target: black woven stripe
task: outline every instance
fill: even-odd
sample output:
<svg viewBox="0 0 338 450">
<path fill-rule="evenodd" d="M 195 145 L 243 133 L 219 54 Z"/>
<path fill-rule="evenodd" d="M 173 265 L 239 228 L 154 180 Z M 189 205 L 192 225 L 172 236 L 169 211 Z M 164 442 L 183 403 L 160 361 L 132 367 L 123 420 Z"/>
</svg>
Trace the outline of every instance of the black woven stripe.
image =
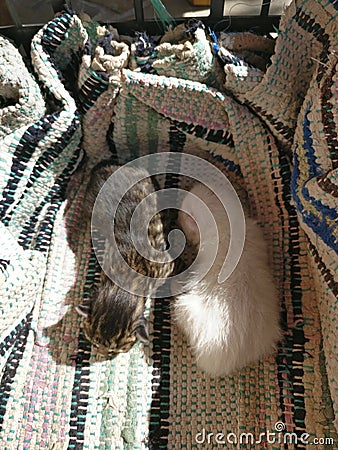
<svg viewBox="0 0 338 450">
<path fill-rule="evenodd" d="M 294 328 L 292 330 L 292 356 L 290 357 L 291 367 L 291 375 L 294 404 L 294 415 L 295 431 L 299 437 L 306 431 L 305 422 L 306 411 L 304 398 L 305 390 L 303 381 L 304 371 L 303 365 L 304 363 L 304 357 L 305 345 L 308 340 L 305 337 L 303 328 Z M 288 202 L 289 218 L 289 254 L 291 257 L 291 286 L 293 311 L 294 319 L 303 318 L 302 303 L 301 276 L 301 272 L 299 258 L 300 251 L 299 240 L 299 225 L 297 215 L 295 210 Z M 290 180 L 288 180 L 288 188 L 290 185 Z"/>
<path fill-rule="evenodd" d="M 65 13 L 55 18 L 47 24 L 43 32 L 41 39 L 41 43 L 48 52 L 53 53 L 57 47 L 59 47 L 61 42 L 65 40 L 67 30 L 68 30 L 71 24 L 72 14 Z"/>
<path fill-rule="evenodd" d="M 247 101 L 245 101 L 245 104 L 251 109 L 255 112 L 257 113 L 269 123 L 271 123 L 276 130 L 286 139 L 290 142 L 292 140 L 295 132 L 295 127 L 290 127 L 284 124 L 280 121 L 275 119 L 271 114 L 269 114 L 260 107 L 253 102 Z"/>
<path fill-rule="evenodd" d="M 68 183 L 72 174 L 82 159 L 83 152 L 79 147 L 69 164 L 58 178 L 52 190 L 48 193 L 43 202 L 43 206 L 50 203 L 41 227 L 36 237 L 34 249 L 43 252 L 47 253 L 51 242 L 53 224 L 57 213 L 62 203 L 65 199 L 65 195 Z"/>
<path fill-rule="evenodd" d="M 152 396 L 149 429 L 149 450 L 166 449 L 168 444 L 170 406 L 170 340 L 171 332 L 170 325 L 171 321 L 170 312 L 170 299 L 155 299 L 154 303 L 153 346 L 153 353 L 152 357 L 153 361 Z"/>
<path fill-rule="evenodd" d="M 6 411 L 7 404 L 11 391 L 13 382 L 16 375 L 17 369 L 22 358 L 27 341 L 28 335 L 31 328 L 32 313 L 29 313 L 25 319 L 19 324 L 1 344 L 0 351 L 1 356 L 4 356 L 9 349 L 13 346 L 12 350 L 9 356 L 4 370 L 2 376 L 0 386 L 0 430 L 2 430 L 3 422 Z"/>
<path fill-rule="evenodd" d="M 60 69 L 56 63 L 54 59 L 53 55 L 55 51 L 66 38 L 68 31 L 72 23 L 73 15 L 68 13 L 64 13 L 51 21 L 47 24 L 43 31 L 41 38 L 41 44 L 45 53 L 43 57 L 47 59 L 61 82 L 68 84 L 64 77 Z M 54 95 L 50 93 L 49 89 L 44 82 L 41 87 L 41 89 L 43 92 L 49 99 L 52 98 L 54 103 L 62 108 L 62 101 L 57 100 Z"/>
<path fill-rule="evenodd" d="M 171 123 L 178 129 L 186 133 L 211 142 L 215 142 L 220 144 L 229 145 L 230 147 L 234 147 L 234 143 L 232 134 L 227 130 L 216 130 L 208 128 L 205 128 L 199 125 L 190 124 L 182 122 L 175 120 L 171 120 Z"/>
<path fill-rule="evenodd" d="M 78 87 L 79 71 L 84 51 L 82 47 L 78 48 L 74 47 L 70 50 L 70 57 L 67 66 L 62 68 L 62 82 L 67 91 L 69 92 L 73 98 L 77 103 Z M 58 100 L 54 96 L 53 102 L 57 104 Z M 63 104 L 62 100 L 60 100 L 61 108 Z"/>
<path fill-rule="evenodd" d="M 76 362 L 71 404 L 69 436 L 69 440 L 68 449 L 73 449 L 80 450 L 83 448 L 84 440 L 84 433 L 87 407 L 88 407 L 89 388 L 90 382 L 90 366 L 89 362 L 90 356 L 90 345 L 84 337 L 81 329 L 78 339 L 78 353 L 76 358 Z"/>
<path fill-rule="evenodd" d="M 295 19 L 299 26 L 307 32 L 312 33 L 323 46 L 320 59 L 324 64 L 328 59 L 330 43 L 329 42 L 329 36 L 325 31 L 315 20 L 298 8 L 295 17 Z M 289 141 L 293 140 L 295 129 L 294 127 L 290 127 L 280 121 L 276 120 L 271 114 L 269 114 L 253 102 L 246 101 L 245 104 L 251 108 L 270 123 L 271 123 L 274 127 L 283 137 Z M 318 72 L 317 80 L 319 81 L 323 75 L 325 66 L 321 65 L 321 66 Z"/>
<path fill-rule="evenodd" d="M 5 272 L 10 262 L 10 260 L 0 259 L 0 268 L 1 272 Z"/>
<path fill-rule="evenodd" d="M 23 135 L 17 145 L 13 155 L 11 170 L 6 186 L 4 187 L 3 194 L 0 204 L 0 218 L 4 219 L 4 223 L 7 224 L 10 216 L 5 218 L 6 212 L 15 199 L 15 194 L 22 172 L 24 171 L 27 164 L 33 156 L 39 141 L 45 138 L 46 135 L 59 117 L 60 111 L 52 115 L 46 116 L 28 128 Z"/>
<path fill-rule="evenodd" d="M 282 411 L 282 416 L 278 419 L 285 423 L 284 404 L 283 390 L 285 381 L 283 377 L 284 373 L 289 371 L 290 362 L 288 359 L 288 353 L 284 349 L 289 349 L 289 344 L 279 343 L 278 348 L 278 353 L 276 357 L 277 367 L 277 380 L 278 382 L 280 395 L 279 400 Z M 278 209 L 282 228 L 284 231 L 285 227 L 284 224 L 287 224 L 287 217 L 286 217 L 278 195 L 279 191 L 279 173 L 277 176 L 274 171 L 271 171 L 271 177 L 275 195 L 275 203 Z M 285 301 L 285 292 L 282 290 L 279 297 L 281 310 L 280 317 L 280 324 L 285 336 L 288 336 L 284 333 L 288 330 L 287 319 L 287 313 Z M 268 143 L 270 164 L 271 168 L 274 164 L 271 158 L 271 150 L 270 137 L 267 135 Z M 284 171 L 284 166 L 288 164 L 284 158 L 280 158 L 280 172 Z M 285 284 L 286 278 L 283 272 L 283 287 Z"/>
<path fill-rule="evenodd" d="M 293 400 L 292 406 L 295 428 L 295 432 L 299 437 L 305 430 L 305 416 L 306 412 L 305 408 L 303 379 L 304 373 L 303 365 L 306 339 L 302 328 L 294 328 L 292 331 L 292 336 L 285 335 L 285 342 L 280 344 L 277 358 L 278 370 L 278 382 L 280 390 L 280 404 L 282 412 L 281 420 L 286 423 L 285 413 L 286 408 L 290 408 L 290 403 L 286 406 L 284 402 L 285 380 L 284 375 L 288 372 L 289 380 L 288 390 Z M 299 258 L 300 249 L 299 244 L 299 225 L 295 208 L 291 203 L 290 181 L 291 177 L 290 167 L 287 158 L 283 152 L 279 152 L 279 171 L 282 181 L 282 196 L 284 207 L 287 213 L 285 218 L 284 211 L 278 197 L 278 186 L 276 181 L 276 177 L 272 170 L 272 177 L 276 191 L 275 201 L 280 213 L 281 221 L 290 227 L 281 226 L 286 234 L 283 243 L 287 240 L 288 246 L 283 251 L 283 255 L 287 256 L 291 259 L 286 263 L 286 257 L 284 263 L 290 267 L 290 284 L 292 297 L 293 315 L 295 319 L 303 317 L 302 306 L 301 273 Z M 287 328 L 287 316 L 285 304 L 285 298 L 283 293 L 281 321 L 282 327 L 286 332 Z M 270 138 L 267 136 L 268 143 L 271 155 Z M 271 168 L 274 162 L 270 159 Z"/>
<path fill-rule="evenodd" d="M 55 142 L 53 146 L 49 146 L 38 159 L 28 180 L 26 189 L 28 189 L 34 184 L 41 174 L 45 172 L 56 159 L 61 155 L 64 150 L 70 143 L 80 123 L 79 117 L 76 113 L 72 121 L 68 128 L 62 133 L 62 137 Z"/>
<path fill-rule="evenodd" d="M 78 93 L 78 101 L 80 112 L 83 114 L 87 112 L 95 103 L 100 96 L 108 89 L 109 84 L 109 80 L 104 78 L 97 73 L 93 73 L 91 77 L 87 79 L 85 83 L 81 87 Z"/>
<path fill-rule="evenodd" d="M 328 177 L 331 171 L 329 171 L 329 172 L 322 176 L 318 178 L 318 184 L 322 190 L 336 198 L 338 198 L 338 193 L 337 184 L 331 182 L 329 178 Z"/>
<path fill-rule="evenodd" d="M 39 230 L 38 236 L 36 237 L 36 241 L 34 246 L 34 250 L 37 250 L 43 253 L 48 253 L 51 241 L 54 221 L 57 213 L 60 207 L 62 202 L 62 198 L 60 198 L 49 206 L 46 214 L 44 218 L 42 226 Z M 44 202 L 48 204 L 48 201 Z"/>
<path fill-rule="evenodd" d="M 155 298 L 154 303 L 153 348 L 153 353 L 152 358 L 154 362 L 154 366 L 152 382 L 152 399 L 150 415 L 149 434 L 149 440 L 148 444 L 150 450 L 167 449 L 168 442 L 170 407 L 170 350 L 171 328 L 170 299 L 166 298 Z M 175 153 L 183 151 L 186 140 L 185 134 L 172 125 L 169 134 L 170 151 Z M 179 180 L 179 176 L 176 174 L 167 173 L 165 183 L 165 188 L 172 187 L 178 187 Z M 170 157 L 168 163 L 170 166 Z"/>
<path fill-rule="evenodd" d="M 311 33 L 322 45 L 322 50 L 320 56 L 320 60 L 322 64 L 319 64 L 317 75 L 317 81 L 319 82 L 322 78 L 326 70 L 325 63 L 329 60 L 329 56 L 330 40 L 329 36 L 322 27 L 316 20 L 307 14 L 300 8 L 298 8 L 295 17 L 295 19 L 299 26 L 304 29 L 307 33 Z"/>
<path fill-rule="evenodd" d="M 311 33 L 318 41 L 322 43 L 326 43 L 329 37 L 324 28 L 320 24 L 316 22 L 316 20 L 303 11 L 299 6 L 296 13 L 295 19 L 299 26 L 307 32 Z"/>
<path fill-rule="evenodd" d="M 91 346 L 84 336 L 82 330 L 80 330 L 78 341 L 78 353 L 76 359 L 76 363 L 72 396 L 70 416 L 70 420 L 69 441 L 68 450 L 74 449 L 79 450 L 83 449 L 84 439 L 84 434 L 86 415 L 88 405 L 90 378 L 90 372 L 89 361 L 91 353 Z M 99 275 L 98 266 L 94 251 L 92 250 L 89 262 L 84 290 L 84 297 L 89 294 L 90 289 Z"/>
<path fill-rule="evenodd" d="M 107 139 L 109 147 L 109 149 L 112 154 L 111 160 L 112 164 L 119 164 L 119 161 L 118 154 L 114 140 L 114 121 L 112 121 L 109 127 L 107 134 Z"/>
<path fill-rule="evenodd" d="M 334 277 L 331 272 L 326 266 L 319 254 L 317 249 L 312 243 L 308 237 L 309 247 L 311 252 L 313 256 L 318 268 L 322 275 L 329 288 L 330 288 L 333 293 L 335 297 L 338 297 L 338 283 L 335 281 Z"/>
<path fill-rule="evenodd" d="M 332 87 L 335 83 L 336 67 L 337 66 L 333 66 L 330 74 L 325 80 L 322 90 L 322 118 L 324 129 L 324 134 L 329 151 L 329 153 L 332 163 L 332 168 L 335 169 L 338 167 L 338 139 L 337 132 L 335 126 L 335 119 L 332 111 L 334 107 L 332 103 Z"/>
<path fill-rule="evenodd" d="M 35 242 L 34 249 L 43 252 L 47 252 L 49 247 L 55 216 L 65 197 L 65 193 L 70 177 L 78 163 L 82 154 L 82 153 L 79 147 L 70 162 L 56 180 L 54 185 L 31 214 L 30 218 L 25 224 L 19 236 L 18 241 L 23 248 L 29 248 L 34 236 Z M 48 204 L 48 207 L 42 223 L 38 220 L 42 210 L 47 206 Z M 35 228 L 39 226 L 38 230 Z"/>
<path fill-rule="evenodd" d="M 22 329 L 25 325 L 28 319 L 29 315 L 21 321 L 1 343 L 0 346 L 0 354 L 3 358 L 4 357 L 8 350 L 12 347 L 14 343 L 17 338 L 18 334 Z"/>
<path fill-rule="evenodd" d="M 179 129 L 175 126 L 171 124 L 169 132 L 169 144 L 170 152 L 178 154 L 184 152 L 184 146 L 186 142 L 186 135 Z M 166 175 L 165 188 L 177 187 L 179 182 L 179 175 L 174 173 L 167 173 Z M 174 166 L 177 167 L 177 155 L 174 155 L 175 159 Z M 171 164 L 169 155 L 168 165 Z"/>
</svg>

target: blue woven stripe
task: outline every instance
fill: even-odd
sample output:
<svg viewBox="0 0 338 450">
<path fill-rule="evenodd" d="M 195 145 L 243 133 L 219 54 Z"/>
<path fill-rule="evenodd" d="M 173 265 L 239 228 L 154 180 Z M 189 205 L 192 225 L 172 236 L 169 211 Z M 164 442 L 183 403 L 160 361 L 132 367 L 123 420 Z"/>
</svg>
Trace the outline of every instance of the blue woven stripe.
<svg viewBox="0 0 338 450">
<path fill-rule="evenodd" d="M 333 6 L 337 11 L 338 9 L 338 0 L 329 0 L 329 1 Z"/>
<path fill-rule="evenodd" d="M 232 172 L 237 176 L 240 178 L 243 178 L 243 176 L 240 165 L 239 165 L 228 159 L 223 158 L 221 155 L 212 155 L 215 160 L 221 162 L 225 167 L 226 171 L 228 171 Z"/>
<path fill-rule="evenodd" d="M 304 223 L 308 226 L 332 249 L 338 252 L 338 243 L 333 233 L 336 227 L 335 224 L 338 218 L 337 209 L 329 207 L 323 203 L 320 199 L 313 198 L 310 194 L 306 184 L 299 186 L 300 178 L 300 163 L 297 151 L 294 151 L 294 167 L 291 180 L 291 190 L 297 209 L 302 216 Z M 322 173 L 320 166 L 317 164 L 310 125 L 308 117 L 310 110 L 308 110 L 305 115 L 303 125 L 303 130 L 304 142 L 303 147 L 305 151 L 304 155 L 307 159 L 309 170 L 308 180 L 321 175 Z M 309 211 L 309 204 L 317 210 L 318 214 Z M 304 204 L 300 197 L 299 192 L 300 188 L 304 200 Z"/>
</svg>

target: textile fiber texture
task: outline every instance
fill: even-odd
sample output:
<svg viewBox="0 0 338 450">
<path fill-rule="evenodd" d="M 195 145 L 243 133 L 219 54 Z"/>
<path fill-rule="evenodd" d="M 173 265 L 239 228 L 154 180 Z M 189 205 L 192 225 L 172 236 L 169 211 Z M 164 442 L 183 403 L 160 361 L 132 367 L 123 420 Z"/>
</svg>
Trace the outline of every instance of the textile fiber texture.
<svg viewBox="0 0 338 450">
<path fill-rule="evenodd" d="M 337 100 L 338 1 L 294 0 L 283 15 L 276 43 L 261 38 L 254 40 L 249 33 L 226 35 L 211 45 L 204 27 L 184 31 L 182 27 L 157 43 L 151 41 L 151 54 L 143 68 L 143 56 L 119 40 L 119 35 L 82 20 L 73 12 L 64 12 L 47 24 L 33 37 L 30 60 L 34 76 L 26 67 L 16 48 L 6 38 L 0 38 L 0 242 L 0 448 L 5 450 L 60 449 L 100 449 L 132 450 L 240 448 L 303 449 L 305 432 L 309 443 L 320 438 L 317 449 L 338 447 L 338 301 L 338 206 L 337 202 L 338 128 Z M 145 311 L 150 324 L 150 343 L 133 346 L 132 350 L 113 359 L 104 358 L 85 340 L 76 308 L 99 278 L 100 269 L 91 245 L 90 226 L 82 217 L 88 176 L 95 164 L 107 159 L 122 164 L 143 155 L 160 152 L 190 153 L 211 161 L 227 175 L 265 233 L 274 277 L 279 293 L 283 337 L 275 354 L 228 377 L 210 378 L 197 368 L 190 348 L 171 318 L 171 298 L 148 300 Z M 163 187 L 181 187 L 180 179 L 169 174 L 160 181 Z M 252 47 L 257 42 L 259 59 Z"/>
</svg>

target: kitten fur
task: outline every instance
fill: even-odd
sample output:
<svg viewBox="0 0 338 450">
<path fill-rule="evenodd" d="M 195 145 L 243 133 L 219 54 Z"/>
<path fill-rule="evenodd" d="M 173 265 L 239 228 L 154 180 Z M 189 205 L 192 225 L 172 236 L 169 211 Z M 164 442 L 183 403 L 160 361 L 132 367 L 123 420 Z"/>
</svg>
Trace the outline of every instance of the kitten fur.
<svg viewBox="0 0 338 450">
<path fill-rule="evenodd" d="M 199 367 L 211 376 L 228 375 L 272 353 L 280 337 L 278 297 L 269 265 L 266 246 L 261 229 L 252 219 L 246 216 L 246 238 L 241 258 L 235 270 L 225 282 L 219 284 L 217 279 L 228 249 L 230 238 L 230 228 L 227 215 L 217 197 L 203 185 L 198 183 L 189 191 L 199 197 L 210 209 L 218 227 L 219 239 L 217 256 L 210 270 L 201 281 L 195 284 L 198 277 L 198 270 L 194 273 L 189 273 L 183 285 L 185 292 L 177 296 L 174 305 L 174 319 L 186 335 L 194 353 Z M 186 236 L 189 245 L 194 248 L 199 245 L 202 264 L 208 256 L 210 245 L 215 236 L 208 234 L 206 240 L 200 243 L 197 223 L 201 229 L 210 230 L 207 216 L 188 194 L 183 201 L 181 209 L 190 213 L 192 217 L 180 210 L 178 216 L 178 221 Z"/>
<path fill-rule="evenodd" d="M 84 317 L 83 325 L 84 335 L 88 339 L 101 355 L 109 357 L 113 357 L 120 353 L 128 352 L 138 340 L 145 343 L 149 340 L 147 319 L 144 316 L 144 311 L 145 299 L 131 294 L 117 286 L 102 271 L 99 285 L 92 290 L 89 301 L 83 303 L 77 307 L 77 311 Z"/>
<path fill-rule="evenodd" d="M 166 243 L 161 216 L 157 211 L 157 206 L 155 198 L 149 203 L 147 209 L 138 221 L 139 229 L 133 230 L 133 238 L 137 240 L 148 232 L 148 237 L 151 245 L 146 257 L 141 256 L 135 249 L 130 231 L 130 222 L 135 209 L 140 202 L 155 191 L 147 170 L 130 167 L 124 167 L 121 184 L 111 186 L 98 197 L 99 192 L 112 173 L 120 167 L 111 165 L 101 167 L 93 171 L 86 194 L 84 208 L 87 212 L 87 219 L 92 216 L 88 212 L 92 210 L 96 200 L 95 213 L 92 219 L 92 225 L 99 230 L 108 242 L 108 248 L 105 255 L 105 273 L 102 272 L 100 282 L 93 292 L 89 299 L 77 307 L 78 312 L 84 316 L 84 329 L 87 339 L 96 347 L 101 354 L 111 356 L 121 352 L 127 352 L 138 340 L 146 341 L 148 336 L 148 329 L 147 322 L 144 316 L 144 309 L 146 298 L 135 295 L 114 284 L 114 270 L 118 271 L 120 276 L 124 279 L 126 288 L 131 288 L 134 281 L 128 270 L 124 276 L 120 266 L 115 264 L 114 249 L 109 243 L 113 232 L 120 253 L 130 267 L 140 274 L 153 278 L 167 278 L 173 270 L 173 263 L 166 259 L 162 264 L 151 260 L 156 251 L 165 251 Z M 123 195 L 125 185 L 129 185 L 136 176 L 143 176 L 142 180 L 132 187 Z M 150 297 L 153 288 L 151 278 L 143 287 Z M 145 224 L 148 216 L 152 217 L 147 231 Z M 113 206 L 119 204 L 114 219 L 113 212 Z"/>
</svg>

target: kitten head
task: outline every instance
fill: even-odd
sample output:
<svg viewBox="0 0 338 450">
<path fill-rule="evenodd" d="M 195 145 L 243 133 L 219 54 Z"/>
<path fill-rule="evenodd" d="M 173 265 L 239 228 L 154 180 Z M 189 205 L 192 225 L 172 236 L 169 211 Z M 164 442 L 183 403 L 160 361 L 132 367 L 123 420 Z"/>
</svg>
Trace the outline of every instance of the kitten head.
<svg viewBox="0 0 338 450">
<path fill-rule="evenodd" d="M 112 357 L 120 353 L 124 353 L 129 351 L 137 341 L 147 342 L 149 340 L 147 319 L 144 316 L 144 309 L 145 299 L 131 294 L 125 291 L 113 283 L 107 278 L 99 287 L 92 292 L 91 299 L 75 308 L 84 318 L 83 327 L 85 336 L 98 351 L 101 355 Z"/>
</svg>

